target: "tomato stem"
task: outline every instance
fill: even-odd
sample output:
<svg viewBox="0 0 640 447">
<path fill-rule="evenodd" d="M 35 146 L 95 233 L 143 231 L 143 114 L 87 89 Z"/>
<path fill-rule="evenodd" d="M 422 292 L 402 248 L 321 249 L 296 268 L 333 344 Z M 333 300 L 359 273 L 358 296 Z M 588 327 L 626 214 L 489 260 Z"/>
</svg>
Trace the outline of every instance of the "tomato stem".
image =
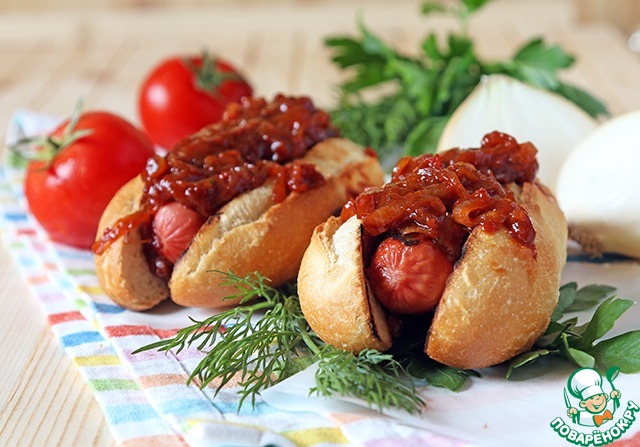
<svg viewBox="0 0 640 447">
<path fill-rule="evenodd" d="M 20 138 L 13 144 L 7 148 L 21 158 L 30 161 L 43 161 L 48 162 L 47 166 L 52 162 L 60 151 L 92 133 L 92 129 L 75 130 L 82 113 L 82 99 L 78 99 L 71 117 L 64 130 L 62 137 L 57 137 L 53 135 L 28 137 L 24 136 Z M 21 134 L 24 135 L 24 131 L 20 128 Z"/>
<path fill-rule="evenodd" d="M 201 57 L 201 64 L 199 67 L 190 59 L 185 59 L 185 63 L 192 72 L 194 73 L 196 86 L 200 89 L 208 93 L 215 93 L 220 85 L 227 80 L 240 80 L 241 78 L 237 73 L 220 70 L 217 66 L 217 58 L 211 55 L 207 50 L 203 50 Z"/>
</svg>

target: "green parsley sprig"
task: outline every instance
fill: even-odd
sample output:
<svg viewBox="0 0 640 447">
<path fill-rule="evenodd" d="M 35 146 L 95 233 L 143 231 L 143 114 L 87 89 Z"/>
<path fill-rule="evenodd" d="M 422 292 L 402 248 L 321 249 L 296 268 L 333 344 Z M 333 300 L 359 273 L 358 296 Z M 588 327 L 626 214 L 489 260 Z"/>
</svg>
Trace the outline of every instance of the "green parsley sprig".
<svg viewBox="0 0 640 447">
<path fill-rule="evenodd" d="M 616 298 L 613 294 L 616 288 L 600 285 L 591 285 L 578 289 L 577 284 L 573 282 L 561 287 L 558 304 L 545 333 L 535 344 L 531 350 L 512 359 L 508 364 L 507 377 L 515 370 L 547 356 L 561 357 L 580 367 L 595 367 L 603 371 L 614 366 L 619 367 L 622 372 L 631 373 L 640 371 L 640 330 L 632 331 L 599 342 L 613 327 L 615 322 L 635 303 L 630 300 Z M 585 310 L 596 305 L 601 301 L 589 322 L 577 326 L 578 318 L 574 317 L 560 322 L 565 312 Z"/>
<path fill-rule="evenodd" d="M 483 75 L 504 74 L 530 84 L 562 95 L 594 117 L 608 114 L 605 105 L 587 92 L 560 79 L 559 72 L 572 66 L 575 58 L 556 45 L 547 45 L 540 37 L 523 44 L 511 58 L 503 61 L 485 61 L 478 56 L 467 30 L 470 17 L 489 0 L 461 0 L 453 6 L 445 6 L 436 2 L 424 2 L 422 14 L 444 13 L 456 16 L 461 24 L 459 32 L 451 32 L 443 42 L 433 31 L 422 40 L 418 56 L 402 54 L 371 31 L 360 20 L 358 37 L 341 36 L 328 38 L 324 44 L 333 51 L 333 62 L 341 69 L 346 70 L 349 75 L 338 87 L 339 93 L 338 105 L 331 113 L 334 124 L 340 129 L 343 135 L 363 145 L 372 147 L 378 151 L 382 158 L 395 156 L 399 149 L 410 155 L 435 151 L 439 138 L 449 117 L 478 84 Z M 377 89 L 388 92 L 366 100 L 367 93 Z"/>
</svg>

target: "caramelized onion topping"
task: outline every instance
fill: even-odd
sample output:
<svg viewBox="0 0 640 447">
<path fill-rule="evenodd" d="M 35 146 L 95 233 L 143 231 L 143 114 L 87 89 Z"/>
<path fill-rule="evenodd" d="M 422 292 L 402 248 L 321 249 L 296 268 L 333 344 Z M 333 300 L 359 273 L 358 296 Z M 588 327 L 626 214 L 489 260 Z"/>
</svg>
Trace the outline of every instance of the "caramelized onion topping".
<svg viewBox="0 0 640 447">
<path fill-rule="evenodd" d="M 477 226 L 482 226 L 486 231 L 493 232 L 505 227 L 515 240 L 533 249 L 535 231 L 526 211 L 515 199 L 513 192 L 506 186 L 511 183 L 521 184 L 534 181 L 537 169 L 536 148 L 530 143 L 518 144 L 513 137 L 495 131 L 484 137 L 480 148 L 467 150 L 453 149 L 440 154 L 402 158 L 393 169 L 391 182 L 381 187 L 369 189 L 348 202 L 342 211 L 341 217 L 344 221 L 356 214 L 362 222 L 366 234 L 381 240 L 388 236 L 401 237 L 406 243 L 423 238 L 431 240 L 454 262 L 461 256 L 462 247 L 469 233 Z"/>
<path fill-rule="evenodd" d="M 149 159 L 145 171 L 141 174 L 144 182 L 144 192 L 141 210 L 122 218 L 106 229 L 92 247 L 96 254 L 102 254 L 113 241 L 138 227 L 142 236 L 152 246 L 150 264 L 165 277 L 171 270 L 155 252 L 151 222 L 155 213 L 162 205 L 176 201 L 195 211 L 205 219 L 214 214 L 223 206 L 237 196 L 260 186 L 268 180 L 275 180 L 274 201 L 281 202 L 292 192 L 302 192 L 322 185 L 326 181 L 314 166 L 298 161 L 316 144 L 328 138 L 338 136 L 338 130 L 331 125 L 329 115 L 315 107 L 309 98 L 278 95 L 271 102 L 258 98 L 244 98 L 241 103 L 229 104 L 221 120 L 182 140 L 165 156 L 156 155 Z"/>
</svg>

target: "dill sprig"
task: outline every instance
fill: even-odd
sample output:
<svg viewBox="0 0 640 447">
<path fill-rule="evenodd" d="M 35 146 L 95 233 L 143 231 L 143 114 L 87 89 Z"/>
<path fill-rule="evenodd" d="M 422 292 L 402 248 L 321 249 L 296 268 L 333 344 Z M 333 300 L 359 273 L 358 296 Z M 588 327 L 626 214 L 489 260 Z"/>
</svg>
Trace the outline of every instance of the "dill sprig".
<svg viewBox="0 0 640 447">
<path fill-rule="evenodd" d="M 134 353 L 155 349 L 159 351 L 182 351 L 185 347 L 193 345 L 205 355 L 189 377 L 188 384 L 197 379 L 199 387 L 214 386 L 216 394 L 233 379 L 239 377 L 239 408 L 248 398 L 253 406 L 260 391 L 289 377 L 315 362 L 319 365 L 315 378 L 316 386 L 309 392 L 327 396 L 336 394 L 364 399 L 372 408 L 382 409 L 393 405 L 415 414 L 421 410 L 423 403 L 416 395 L 413 383 L 400 364 L 389 355 L 370 350 L 354 355 L 325 344 L 310 328 L 301 310 L 295 285 L 289 284 L 281 288 L 268 286 L 268 279 L 258 273 L 241 277 L 227 271 L 225 285 L 232 285 L 239 291 L 227 299 L 240 299 L 239 305 L 200 321 L 190 318 L 193 324 L 180 330 L 173 338 L 158 341 L 138 349 Z"/>
<path fill-rule="evenodd" d="M 369 349 L 362 351 L 356 355 L 326 345 L 321 354 L 316 375 L 316 386 L 310 391 L 321 395 L 330 396 L 335 393 L 340 395 L 357 397 L 366 400 L 370 407 L 381 410 L 392 407 L 400 408 L 412 414 L 420 412 L 424 405 L 423 401 L 417 396 L 414 384 L 399 362 L 394 359 L 392 355 Z"/>
<path fill-rule="evenodd" d="M 193 324 L 181 330 L 173 337 L 144 346 L 133 353 L 154 349 L 160 351 L 181 350 L 193 345 L 205 355 L 189 377 L 188 384 L 197 380 L 200 387 L 213 386 L 216 394 L 238 376 L 239 409 L 248 398 L 253 406 L 261 391 L 316 363 L 315 385 L 309 393 L 325 396 L 337 395 L 362 399 L 373 409 L 383 410 L 394 406 L 413 414 L 422 412 L 425 402 L 416 394 L 415 381 L 456 391 L 461 390 L 471 376 L 479 377 L 478 372 L 449 367 L 438 363 L 424 355 L 423 346 L 427 328 L 421 319 L 405 318 L 405 330 L 391 351 L 384 353 L 374 350 L 365 350 L 355 355 L 325 344 L 310 328 L 301 310 L 295 284 L 289 284 L 278 289 L 268 285 L 269 280 L 257 272 L 241 278 L 228 271 L 225 284 L 235 286 L 237 293 L 227 298 L 240 300 L 240 305 L 200 321 L 191 318 Z M 631 302 L 610 297 L 601 304 L 590 322 L 576 327 L 576 319 L 558 323 L 564 312 L 595 306 L 613 291 L 611 287 L 593 285 L 578 289 L 574 282 L 561 287 L 558 307 L 546 332 L 531 351 L 516 357 L 508 364 L 507 377 L 515 370 L 548 355 L 564 357 L 581 366 L 589 365 L 604 366 L 615 363 L 624 372 L 640 372 L 640 357 L 635 353 L 640 352 L 640 331 L 633 331 L 595 344 L 612 327 L 616 319 L 629 308 Z"/>
<path fill-rule="evenodd" d="M 240 406 L 249 397 L 253 405 L 259 391 L 289 377 L 309 364 L 309 357 L 319 350 L 322 343 L 316 335 L 311 332 L 298 303 L 295 287 L 289 286 L 279 289 L 267 285 L 268 279 L 258 273 L 242 277 L 225 272 L 225 285 L 231 284 L 239 291 L 227 299 L 240 299 L 240 305 L 200 321 L 190 318 L 193 324 L 180 330 L 173 338 L 162 340 L 140 348 L 135 353 L 147 350 L 169 351 L 175 349 L 178 353 L 186 347 L 193 345 L 206 354 L 191 374 L 187 383 L 197 380 L 203 389 L 215 380 L 216 394 L 240 373 Z"/>
</svg>

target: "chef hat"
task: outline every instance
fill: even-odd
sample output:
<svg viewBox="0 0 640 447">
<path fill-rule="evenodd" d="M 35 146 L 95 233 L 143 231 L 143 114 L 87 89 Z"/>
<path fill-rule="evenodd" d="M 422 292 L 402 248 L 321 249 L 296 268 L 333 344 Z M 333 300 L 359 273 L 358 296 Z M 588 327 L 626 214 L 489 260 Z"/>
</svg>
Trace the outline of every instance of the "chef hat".
<svg viewBox="0 0 640 447">
<path fill-rule="evenodd" d="M 581 400 L 585 400 L 593 396 L 604 393 L 601 386 L 602 384 L 602 377 L 596 370 L 589 368 L 583 368 L 574 372 L 569 379 L 569 388 L 572 394 L 577 398 L 581 398 Z"/>
</svg>

